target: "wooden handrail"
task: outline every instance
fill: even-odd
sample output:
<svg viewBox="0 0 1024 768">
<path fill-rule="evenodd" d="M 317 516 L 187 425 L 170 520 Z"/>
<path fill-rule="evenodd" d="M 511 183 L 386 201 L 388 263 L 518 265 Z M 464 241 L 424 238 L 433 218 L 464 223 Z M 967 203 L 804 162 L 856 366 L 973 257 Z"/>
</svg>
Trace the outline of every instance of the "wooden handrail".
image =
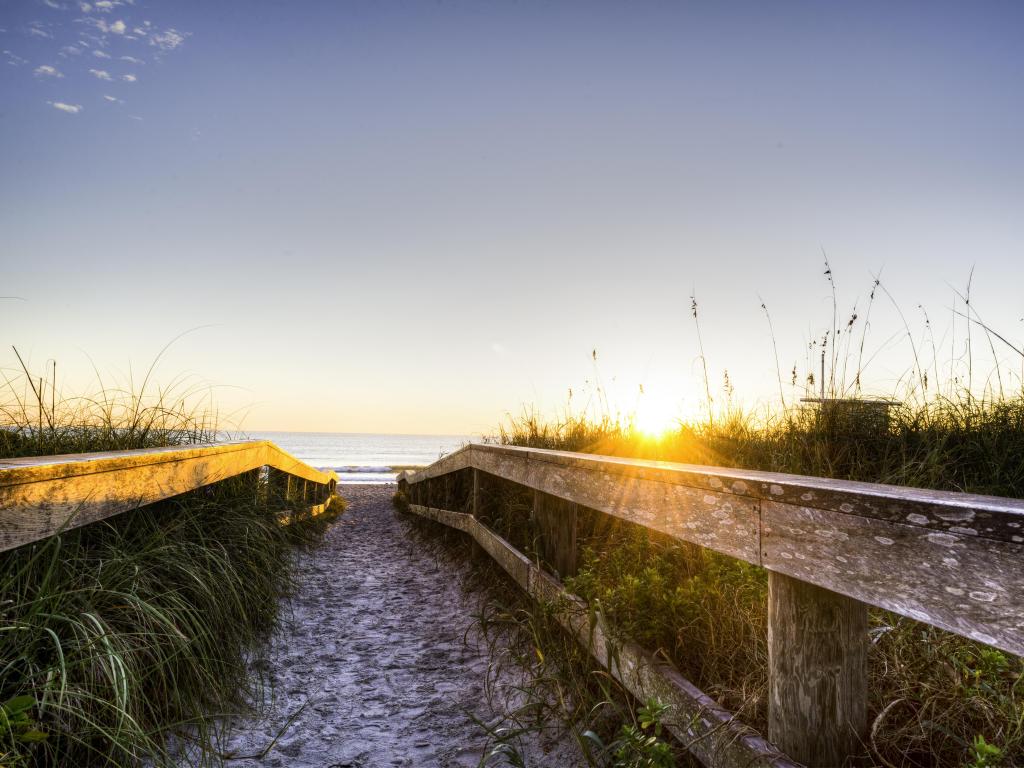
<svg viewBox="0 0 1024 768">
<path fill-rule="evenodd" d="M 235 441 L 206 445 L 21 458 L 0 460 L 0 552 L 53 535 L 58 531 L 80 526 L 264 467 L 320 487 L 325 497 L 332 493 L 337 482 L 337 474 L 315 469 L 285 452 L 270 441 Z"/>
<path fill-rule="evenodd" d="M 474 489 L 488 474 L 534 490 L 533 516 L 559 548 L 575 541 L 575 511 L 566 514 L 564 505 L 544 503 L 546 496 L 591 508 L 769 570 L 769 737 L 794 760 L 811 765 L 829 765 L 858 749 L 866 727 L 867 605 L 876 606 L 1016 654 L 1024 656 L 1024 504 L 1022 500 L 747 470 L 682 464 L 474 443 L 417 472 L 398 475 L 416 509 L 446 507 L 445 476 L 468 469 L 474 473 Z M 575 562 L 555 552 L 551 560 Z"/>
<path fill-rule="evenodd" d="M 473 444 L 448 455 L 423 470 L 398 476 L 412 485 L 465 468 L 473 468 L 612 515 L 955 633 L 1024 656 L 1024 500 L 754 471 L 650 461 L 503 446 Z"/>
</svg>

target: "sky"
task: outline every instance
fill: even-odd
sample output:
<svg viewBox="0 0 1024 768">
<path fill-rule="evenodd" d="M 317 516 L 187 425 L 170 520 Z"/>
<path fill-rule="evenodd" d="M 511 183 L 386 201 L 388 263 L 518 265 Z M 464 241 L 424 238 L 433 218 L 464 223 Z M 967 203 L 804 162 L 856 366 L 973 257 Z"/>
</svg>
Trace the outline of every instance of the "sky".
<svg viewBox="0 0 1024 768">
<path fill-rule="evenodd" d="M 0 0 L 0 297 L 0 367 L 12 371 L 14 344 L 35 371 L 58 359 L 60 386 L 87 392 L 95 370 L 115 380 L 144 369 L 171 340 L 155 372 L 164 383 L 184 374 L 214 391 L 221 410 L 249 429 L 457 434 L 487 433 L 509 413 L 590 405 L 657 418 L 694 413 L 706 385 L 720 404 L 728 386 L 747 404 L 794 396 L 791 369 L 805 382 L 809 343 L 832 325 L 834 286 L 840 326 L 855 312 L 866 334 L 862 385 L 868 393 L 893 394 L 927 337 L 937 339 L 936 377 L 954 374 L 967 340 L 962 294 L 970 281 L 972 311 L 1009 342 L 976 343 L 977 368 L 1021 370 L 1024 318 L 1024 4 L 980 3 L 350 2 Z"/>
</svg>

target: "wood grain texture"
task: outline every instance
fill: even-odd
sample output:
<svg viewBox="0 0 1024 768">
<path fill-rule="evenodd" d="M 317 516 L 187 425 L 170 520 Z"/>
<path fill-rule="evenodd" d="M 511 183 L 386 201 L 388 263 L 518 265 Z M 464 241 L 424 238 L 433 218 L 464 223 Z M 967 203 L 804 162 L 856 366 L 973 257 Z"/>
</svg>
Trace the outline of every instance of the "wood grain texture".
<svg viewBox="0 0 1024 768">
<path fill-rule="evenodd" d="M 539 536 L 538 545 L 542 554 L 542 558 L 556 573 L 561 578 L 577 575 L 577 505 L 573 502 L 568 502 L 540 491 L 535 491 L 533 514 L 533 521 Z"/>
<path fill-rule="evenodd" d="M 338 477 L 332 472 L 320 472 L 284 452 L 268 441 L 246 441 L 194 447 L 26 458 L 0 461 L 0 552 L 49 536 L 61 530 L 77 527 L 267 466 L 291 476 L 323 485 L 333 492 Z"/>
<path fill-rule="evenodd" d="M 968 535 L 935 531 L 811 508 L 768 502 L 763 509 L 763 563 L 767 568 L 1011 652 L 1024 656 L 1024 545 L 1001 542 Z"/>
<path fill-rule="evenodd" d="M 894 612 L 1024 656 L 1024 501 L 982 496 L 713 467 L 706 467 L 492 445 L 472 445 L 425 470 L 433 478 L 469 461 L 472 467 L 567 501 L 571 501 Z M 422 473 L 406 475 L 414 489 Z"/>
<path fill-rule="evenodd" d="M 521 456 L 563 467 L 596 470 L 607 474 L 652 480 L 790 504 L 801 505 L 942 531 L 959 532 L 1012 543 L 1024 543 L 1024 500 L 759 471 L 705 466 L 503 446 L 474 444 L 468 447 L 474 455 L 474 465 L 481 454 Z"/>
<path fill-rule="evenodd" d="M 759 546 L 757 501 L 730 493 L 702 489 L 618 473 L 610 474 L 593 467 L 570 466 L 533 459 L 528 453 L 501 453 L 487 450 L 473 453 L 474 466 L 487 472 L 565 500 L 570 501 L 721 552 L 749 562 L 759 562 Z"/>
<path fill-rule="evenodd" d="M 791 757 L 813 768 L 840 768 L 850 756 L 861 753 L 867 729 L 867 666 L 868 624 L 867 607 L 863 603 L 781 574 L 769 573 L 768 629 L 769 669 L 769 739 Z"/>
</svg>

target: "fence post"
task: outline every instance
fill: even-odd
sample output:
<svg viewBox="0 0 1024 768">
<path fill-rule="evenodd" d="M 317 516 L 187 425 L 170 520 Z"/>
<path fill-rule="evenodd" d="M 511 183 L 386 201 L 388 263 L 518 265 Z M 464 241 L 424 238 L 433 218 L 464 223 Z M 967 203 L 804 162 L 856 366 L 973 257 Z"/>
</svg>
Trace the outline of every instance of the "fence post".
<svg viewBox="0 0 1024 768">
<path fill-rule="evenodd" d="M 868 640 L 867 605 L 856 600 L 775 572 L 769 572 L 768 621 L 769 681 L 769 740 L 793 759 L 811 768 L 834 768 L 843 765 L 847 757 L 861 751 L 867 727 L 867 672 L 866 663 Z"/>
<path fill-rule="evenodd" d="M 577 522 L 577 504 L 563 500 L 535 489 L 533 505 L 533 521 L 538 531 L 542 558 L 564 578 L 575 574 L 577 569 L 576 554 Z"/>
<path fill-rule="evenodd" d="M 471 509 L 471 513 L 474 518 L 479 518 L 481 505 L 480 494 L 480 469 L 472 468 L 472 486 Z"/>
</svg>

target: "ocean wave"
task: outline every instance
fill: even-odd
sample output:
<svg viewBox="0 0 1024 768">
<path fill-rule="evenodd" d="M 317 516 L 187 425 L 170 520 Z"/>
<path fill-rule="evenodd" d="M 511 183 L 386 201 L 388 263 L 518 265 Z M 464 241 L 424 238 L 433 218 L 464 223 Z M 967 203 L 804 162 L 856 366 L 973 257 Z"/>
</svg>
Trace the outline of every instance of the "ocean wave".
<svg viewBox="0 0 1024 768">
<path fill-rule="evenodd" d="M 382 473 L 394 473 L 395 471 L 392 467 L 388 466 L 337 466 L 323 469 L 330 469 L 340 474 L 353 473 L 369 474 Z"/>
</svg>

